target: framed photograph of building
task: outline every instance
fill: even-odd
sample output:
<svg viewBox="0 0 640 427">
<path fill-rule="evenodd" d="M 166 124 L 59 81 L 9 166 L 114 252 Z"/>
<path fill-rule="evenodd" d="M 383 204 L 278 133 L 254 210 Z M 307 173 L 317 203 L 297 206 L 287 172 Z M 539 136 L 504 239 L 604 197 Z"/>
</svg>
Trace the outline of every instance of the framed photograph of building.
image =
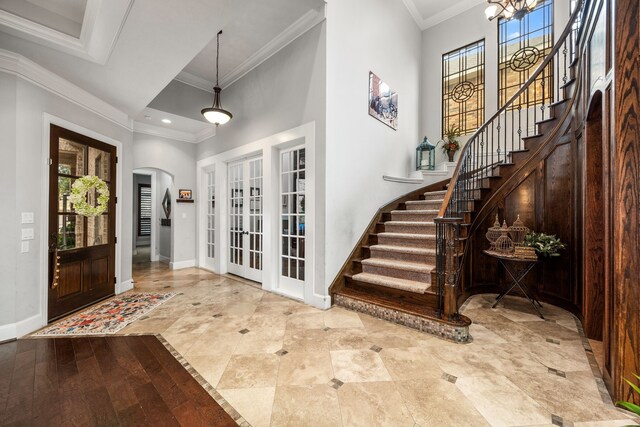
<svg viewBox="0 0 640 427">
<path fill-rule="evenodd" d="M 395 130 L 398 128 L 398 94 L 394 91 L 374 73 L 370 71 L 369 76 L 369 103 L 368 110 L 370 115 Z"/>
</svg>

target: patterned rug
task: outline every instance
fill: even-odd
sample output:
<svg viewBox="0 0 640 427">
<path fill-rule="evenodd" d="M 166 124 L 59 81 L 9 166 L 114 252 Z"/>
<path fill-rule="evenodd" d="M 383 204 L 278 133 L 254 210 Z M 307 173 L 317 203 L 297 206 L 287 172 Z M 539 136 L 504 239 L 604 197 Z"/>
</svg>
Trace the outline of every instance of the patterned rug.
<svg viewBox="0 0 640 427">
<path fill-rule="evenodd" d="M 100 335 L 116 333 L 131 323 L 176 295 L 175 293 L 128 293 L 113 298 L 72 316 L 51 325 L 33 334 L 32 336 L 71 335 Z"/>
</svg>

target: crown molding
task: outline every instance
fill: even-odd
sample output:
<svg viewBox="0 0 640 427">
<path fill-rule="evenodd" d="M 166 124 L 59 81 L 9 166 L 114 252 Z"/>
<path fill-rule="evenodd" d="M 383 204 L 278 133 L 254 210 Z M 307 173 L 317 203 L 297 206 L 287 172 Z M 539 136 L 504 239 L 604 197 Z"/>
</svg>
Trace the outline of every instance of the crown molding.
<svg viewBox="0 0 640 427">
<path fill-rule="evenodd" d="M 212 137 L 216 135 L 216 129 L 217 128 L 214 127 L 210 128 L 206 128 L 196 134 L 195 136 L 197 143 L 199 143 Z"/>
<path fill-rule="evenodd" d="M 118 125 L 128 130 L 132 130 L 132 122 L 128 115 L 92 94 L 79 87 L 21 55 L 0 48 L 0 71 L 15 75 L 23 79 L 39 86 L 58 96 L 92 112 L 97 115 Z"/>
<path fill-rule="evenodd" d="M 442 11 L 428 18 L 423 18 L 413 0 L 403 0 L 404 3 L 409 12 L 418 26 L 423 31 L 439 24 L 451 18 L 485 2 L 484 0 L 461 0 L 453 2 L 453 5 Z"/>
<path fill-rule="evenodd" d="M 123 2 L 114 2 L 110 0 L 88 0 L 79 38 L 71 36 L 30 20 L 0 9 L 0 30 L 20 38 L 102 65 L 106 63 L 119 37 L 133 4 L 135 0 L 127 0 Z"/>
<path fill-rule="evenodd" d="M 205 79 L 184 71 L 182 71 L 173 79 L 180 82 L 202 90 L 213 94 L 213 87 L 215 86 L 215 82 L 211 82 Z"/>
<path fill-rule="evenodd" d="M 206 128 L 195 134 L 188 132 L 171 129 L 136 121 L 133 122 L 133 132 L 170 139 L 176 141 L 185 142 L 195 144 L 199 143 L 216 135 L 216 129 Z"/>
<path fill-rule="evenodd" d="M 322 7 L 315 9 L 309 11 L 292 24 L 230 72 L 220 78 L 220 85 L 223 89 L 231 85 L 240 79 L 308 31 L 325 20 L 325 9 L 323 5 Z M 213 93 L 214 82 L 205 79 L 187 72 L 183 71 L 174 78 L 178 81 L 208 92 Z"/>
</svg>

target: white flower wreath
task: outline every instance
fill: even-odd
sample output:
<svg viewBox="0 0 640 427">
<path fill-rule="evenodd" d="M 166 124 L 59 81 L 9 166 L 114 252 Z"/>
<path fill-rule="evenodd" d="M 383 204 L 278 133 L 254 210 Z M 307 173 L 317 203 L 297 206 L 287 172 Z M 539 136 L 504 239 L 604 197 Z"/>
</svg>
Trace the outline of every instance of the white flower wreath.
<svg viewBox="0 0 640 427">
<path fill-rule="evenodd" d="M 88 175 L 77 179 L 73 184 L 71 190 L 71 194 L 69 199 L 73 205 L 75 212 L 81 215 L 89 217 L 99 216 L 107 210 L 110 194 L 107 184 L 103 180 L 96 176 Z M 95 207 L 88 203 L 86 195 L 88 191 L 93 189 L 98 193 L 97 204 Z"/>
</svg>

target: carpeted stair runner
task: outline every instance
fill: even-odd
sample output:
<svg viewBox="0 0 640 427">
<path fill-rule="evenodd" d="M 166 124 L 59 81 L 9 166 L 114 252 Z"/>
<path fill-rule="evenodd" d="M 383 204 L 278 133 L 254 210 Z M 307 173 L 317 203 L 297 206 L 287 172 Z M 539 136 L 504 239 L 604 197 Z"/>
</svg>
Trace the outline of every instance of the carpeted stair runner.
<svg viewBox="0 0 640 427">
<path fill-rule="evenodd" d="M 384 222 L 384 232 L 378 233 L 378 243 L 370 247 L 370 257 L 362 260 L 362 273 L 354 274 L 353 279 L 359 282 L 421 294 L 431 292 L 431 273 L 435 268 L 436 246 L 436 230 L 434 220 L 443 202 L 446 190 L 424 193 L 424 200 L 410 201 L 406 202 L 404 210 L 395 210 L 391 212 L 391 221 Z"/>
</svg>

